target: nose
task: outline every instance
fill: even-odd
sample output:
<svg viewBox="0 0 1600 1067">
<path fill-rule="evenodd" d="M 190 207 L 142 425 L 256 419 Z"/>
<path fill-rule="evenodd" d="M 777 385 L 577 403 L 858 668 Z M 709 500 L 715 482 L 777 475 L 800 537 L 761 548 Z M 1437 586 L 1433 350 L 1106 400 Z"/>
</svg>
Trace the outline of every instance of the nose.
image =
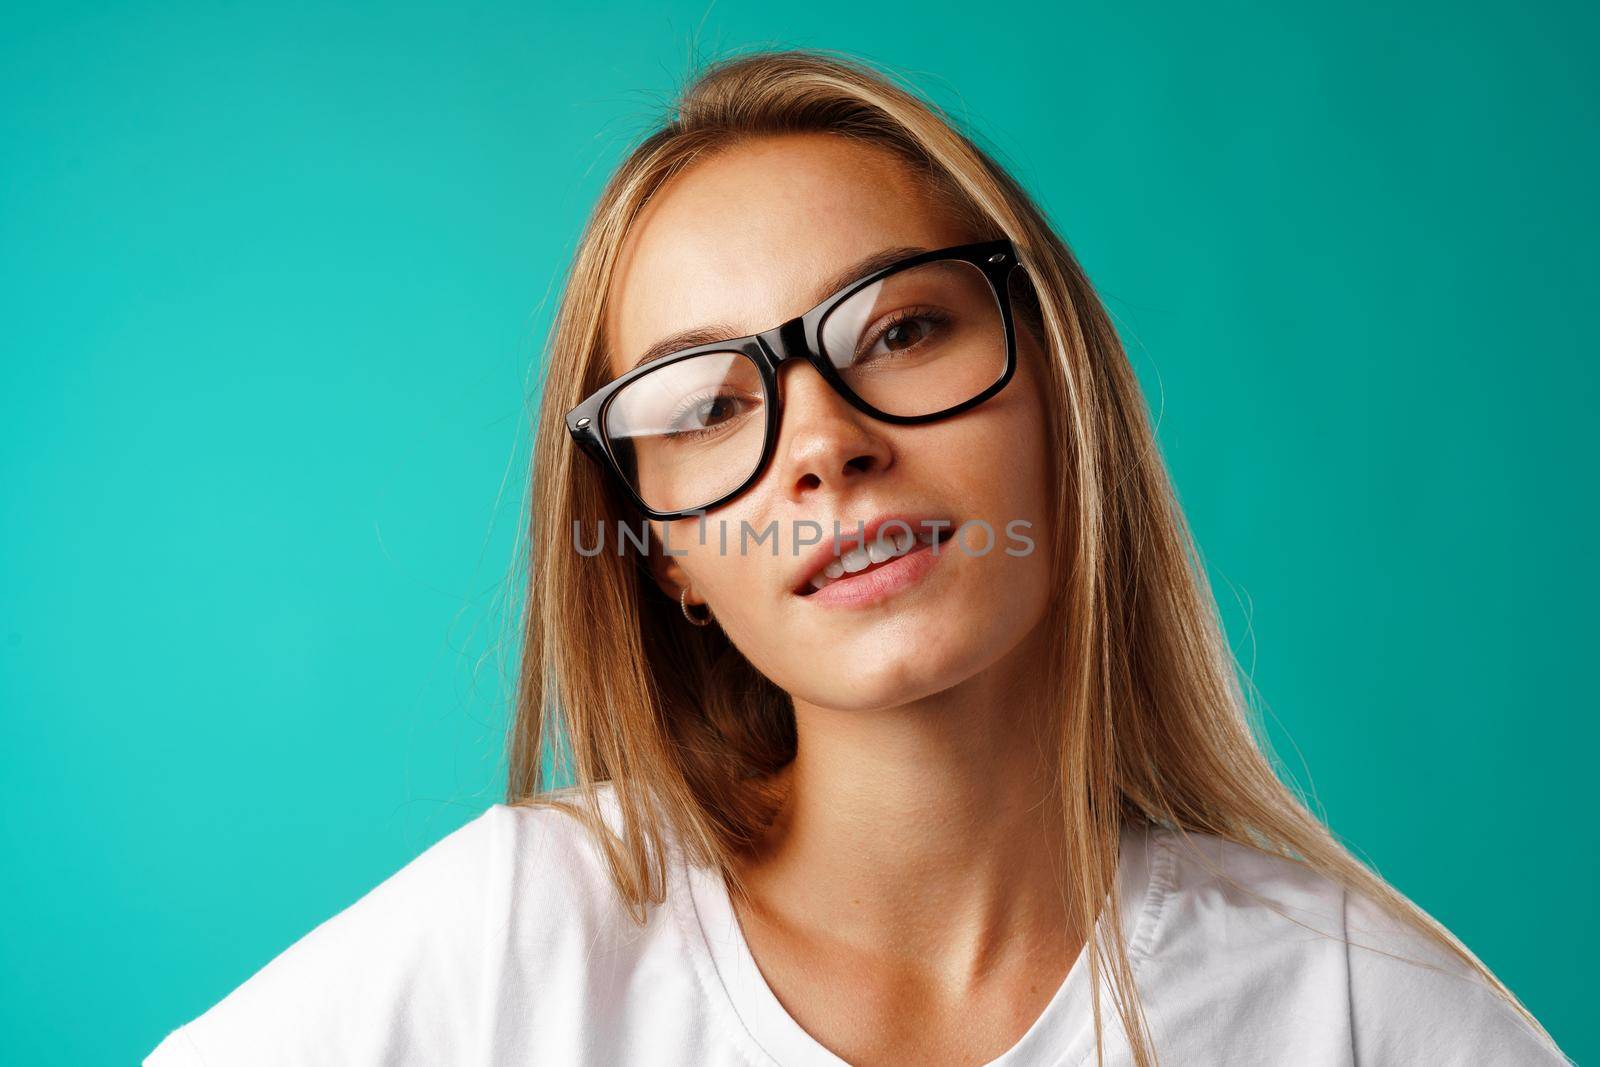
<svg viewBox="0 0 1600 1067">
<path fill-rule="evenodd" d="M 840 493 L 893 465 L 893 452 L 881 431 L 882 425 L 858 410 L 830 386 L 817 369 L 802 360 L 793 360 L 779 370 L 783 399 L 783 412 L 775 458 L 781 491 L 790 502 L 800 503 L 820 492 Z"/>
</svg>

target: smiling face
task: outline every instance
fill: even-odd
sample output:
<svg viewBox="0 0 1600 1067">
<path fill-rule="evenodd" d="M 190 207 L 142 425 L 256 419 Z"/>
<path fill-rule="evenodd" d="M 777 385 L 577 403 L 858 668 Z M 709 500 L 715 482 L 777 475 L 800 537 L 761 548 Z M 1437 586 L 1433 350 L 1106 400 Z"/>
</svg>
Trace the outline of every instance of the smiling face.
<svg viewBox="0 0 1600 1067">
<path fill-rule="evenodd" d="M 658 561 L 659 580 L 674 600 L 683 586 L 711 607 L 722 630 L 756 668 L 800 702 L 836 709 L 870 709 L 906 703 L 959 685 L 1018 650 L 1045 614 L 1049 598 L 1048 461 L 1037 342 L 1019 328 L 1017 372 L 1002 391 L 969 411 L 932 423 L 902 426 L 879 421 L 853 407 L 802 360 L 788 361 L 778 371 L 784 414 L 771 463 L 752 488 L 706 515 L 704 530 L 696 519 L 653 524 L 675 555 Z M 807 310 L 829 295 L 840 271 L 888 248 L 936 249 L 975 241 L 894 154 L 833 135 L 806 133 L 750 141 L 698 162 L 662 188 L 637 219 L 623 248 L 605 310 L 611 378 L 621 375 L 662 338 L 708 324 L 727 326 L 717 337 L 762 331 Z M 864 522 L 869 545 L 845 542 L 843 559 L 833 560 L 833 528 L 854 532 Z M 871 333 L 909 347 L 928 325 L 902 323 L 894 333 Z M 928 533 L 972 524 L 959 543 L 926 544 Z M 777 542 L 739 544 L 745 530 L 777 530 Z M 872 537 L 874 524 L 893 518 L 880 537 Z M 734 409 L 708 408 L 719 419 Z"/>
</svg>

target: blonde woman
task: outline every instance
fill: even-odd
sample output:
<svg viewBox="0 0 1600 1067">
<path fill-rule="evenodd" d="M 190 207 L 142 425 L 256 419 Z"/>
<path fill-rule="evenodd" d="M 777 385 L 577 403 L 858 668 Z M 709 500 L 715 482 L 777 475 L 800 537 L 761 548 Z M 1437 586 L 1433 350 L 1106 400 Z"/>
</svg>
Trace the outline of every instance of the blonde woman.
<svg viewBox="0 0 1600 1067">
<path fill-rule="evenodd" d="M 1080 266 L 1023 190 L 937 110 L 884 74 L 826 53 L 753 54 L 708 68 L 610 179 L 576 252 L 549 346 L 536 448 L 524 654 L 507 796 L 297 943 L 153 1053 L 146 1064 L 992 1064 L 1543 1064 L 1565 1059 L 1517 999 L 1450 933 L 1355 860 L 1276 778 L 1254 739 L 1233 665 L 1119 340 Z M 560 790 L 547 777 L 549 751 L 569 753 Z"/>
</svg>

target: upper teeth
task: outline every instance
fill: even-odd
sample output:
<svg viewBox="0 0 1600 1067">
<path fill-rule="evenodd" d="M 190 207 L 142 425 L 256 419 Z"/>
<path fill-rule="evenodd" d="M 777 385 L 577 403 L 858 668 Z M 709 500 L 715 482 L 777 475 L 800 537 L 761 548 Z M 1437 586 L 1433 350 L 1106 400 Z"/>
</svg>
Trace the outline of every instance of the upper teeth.
<svg viewBox="0 0 1600 1067">
<path fill-rule="evenodd" d="M 920 539 L 908 530 L 893 529 L 881 531 L 878 537 L 866 543 L 843 552 L 823 568 L 810 582 L 812 589 L 820 589 L 848 573 L 857 573 L 876 563 L 881 563 L 906 553 L 916 546 Z"/>
</svg>

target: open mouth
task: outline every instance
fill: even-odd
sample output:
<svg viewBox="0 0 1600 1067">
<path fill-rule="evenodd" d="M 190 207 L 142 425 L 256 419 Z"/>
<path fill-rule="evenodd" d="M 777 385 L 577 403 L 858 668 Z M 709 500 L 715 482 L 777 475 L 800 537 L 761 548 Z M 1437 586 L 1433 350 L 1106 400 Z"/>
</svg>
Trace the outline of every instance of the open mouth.
<svg viewBox="0 0 1600 1067">
<path fill-rule="evenodd" d="M 932 530 L 924 529 L 915 533 L 901 529 L 885 529 L 880 536 L 857 545 L 843 539 L 836 547 L 841 551 L 795 593 L 801 596 L 809 596 L 833 584 L 846 584 L 884 568 L 892 566 L 905 557 L 945 543 L 952 534 L 949 526 Z"/>
</svg>

